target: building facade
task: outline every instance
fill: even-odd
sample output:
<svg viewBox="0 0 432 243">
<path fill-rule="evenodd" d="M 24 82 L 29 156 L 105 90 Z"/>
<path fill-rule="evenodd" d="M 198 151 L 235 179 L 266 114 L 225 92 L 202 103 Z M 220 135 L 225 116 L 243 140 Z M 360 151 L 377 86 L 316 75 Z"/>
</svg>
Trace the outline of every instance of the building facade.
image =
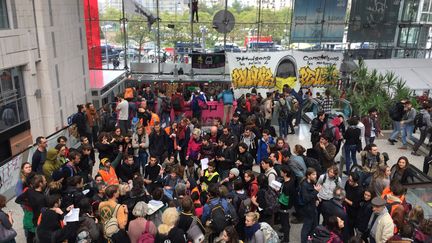
<svg viewBox="0 0 432 243">
<path fill-rule="evenodd" d="M 47 0 L 41 1 L 19 0 L 0 0 L 0 149 L 0 161 L 18 153 L 26 148 L 38 136 L 46 136 L 64 127 L 67 122 L 67 117 L 77 111 L 76 105 L 85 103 L 87 99 L 88 81 L 88 67 L 86 43 L 86 33 L 83 14 L 83 0 Z"/>
</svg>

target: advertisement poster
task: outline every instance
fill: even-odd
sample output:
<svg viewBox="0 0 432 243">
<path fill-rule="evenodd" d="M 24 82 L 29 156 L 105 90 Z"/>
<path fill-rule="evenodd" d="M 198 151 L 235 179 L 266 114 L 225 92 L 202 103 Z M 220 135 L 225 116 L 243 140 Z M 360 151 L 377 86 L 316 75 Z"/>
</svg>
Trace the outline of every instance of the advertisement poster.
<svg viewBox="0 0 432 243">
<path fill-rule="evenodd" d="M 298 43 L 310 42 L 314 43 L 323 42 L 342 42 L 343 38 L 345 23 L 345 19 L 347 7 L 347 0 L 296 0 L 294 6 L 293 19 L 291 29 L 291 43 L 300 42 Z"/>
<path fill-rule="evenodd" d="M 304 86 L 322 86 L 330 84 L 326 79 L 328 70 L 332 70 L 335 74 L 339 74 L 339 69 L 343 59 L 343 53 L 327 52 L 322 51 L 316 52 L 286 51 L 284 52 L 239 53 L 227 53 L 227 57 L 232 83 L 235 88 L 249 88 L 253 87 L 260 88 L 276 88 L 280 91 L 285 83 L 293 88 Z"/>
<path fill-rule="evenodd" d="M 349 42 L 363 42 L 367 41 L 372 42 L 393 42 L 397 26 L 398 16 L 401 0 L 353 0 L 350 15 L 348 35 L 347 37 Z"/>
</svg>

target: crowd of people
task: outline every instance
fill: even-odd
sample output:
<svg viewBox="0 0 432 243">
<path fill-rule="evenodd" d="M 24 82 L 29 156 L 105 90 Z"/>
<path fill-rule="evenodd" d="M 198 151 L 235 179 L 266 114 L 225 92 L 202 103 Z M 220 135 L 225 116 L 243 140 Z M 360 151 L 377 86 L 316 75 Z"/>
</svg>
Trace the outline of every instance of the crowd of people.
<svg viewBox="0 0 432 243">
<path fill-rule="evenodd" d="M 255 93 L 247 94 L 237 100 L 238 107 L 233 107 L 234 96 L 227 90 L 216 98 L 226 105 L 224 119 L 215 119 L 211 127 L 200 126 L 201 111 L 205 108 L 206 96 L 198 91 L 189 98 L 183 96 L 181 89 L 169 96 L 161 89 L 157 95 L 148 87 L 143 89 L 131 89 L 118 96 L 118 102 L 113 106 L 106 105 L 100 114 L 91 104 L 78 106 L 78 112 L 73 119 L 80 137 L 80 146 L 76 148 L 67 147 L 67 137 L 59 137 L 55 147 L 47 147 L 47 139 L 41 136 L 36 139 L 37 148 L 30 163 L 23 163 L 16 191 L 16 201 L 24 210 L 23 225 L 27 242 L 158 242 L 162 243 L 201 242 L 258 243 L 271 242 L 294 242 L 290 234 L 291 224 L 302 223 L 301 242 L 357 243 L 364 242 L 432 242 L 432 220 L 425 218 L 423 208 L 406 203 L 404 183 L 411 181 L 413 176 L 407 157 L 400 157 L 393 172 L 387 164 L 385 156 L 374 143 L 374 138 L 381 134 L 376 109 L 370 108 L 368 116 L 360 118 L 354 116 L 346 121 L 343 116 L 333 116 L 329 108 L 330 94 L 323 101 L 323 108 L 311 123 L 311 148 L 307 149 L 301 145 L 288 143 L 294 131 L 300 101 L 290 88 L 285 88 L 280 94 L 268 93 L 265 99 Z M 13 217 L 0 210 L 0 221 L 5 228 L 12 229 Z M 345 155 L 345 172 L 334 160 L 342 147 Z M 357 152 L 361 161 L 362 171 L 350 172 L 351 164 L 357 165 Z M 183 117 L 182 107 L 191 106 L 193 117 Z M 366 148 L 361 143 L 361 123 L 365 128 Z M 277 117 L 279 127 L 278 136 L 271 121 L 273 116 Z M 5 198 L 0 195 L 0 209 L 5 205 Z M 347 183 L 342 183 L 343 172 L 348 176 Z M 79 214 L 74 220 L 72 214 Z"/>
</svg>

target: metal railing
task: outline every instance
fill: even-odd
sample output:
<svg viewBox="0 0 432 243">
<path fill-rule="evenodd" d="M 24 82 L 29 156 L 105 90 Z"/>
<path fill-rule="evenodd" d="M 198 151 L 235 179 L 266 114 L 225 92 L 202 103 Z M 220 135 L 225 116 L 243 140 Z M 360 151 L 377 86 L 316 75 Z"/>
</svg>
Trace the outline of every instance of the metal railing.
<svg viewBox="0 0 432 243">
<path fill-rule="evenodd" d="M 20 173 L 21 165 L 25 162 L 32 162 L 32 155 L 36 150 L 38 145 L 34 144 L 17 154 L 1 162 L 0 163 L 0 194 L 4 195 L 8 200 L 12 199 L 15 195 L 15 191 L 16 185 L 20 177 Z M 70 130 L 71 126 L 67 126 L 46 137 L 47 139 L 48 147 L 55 147 L 57 144 L 57 138 L 64 135 L 67 139 L 67 145 L 69 148 L 73 147 L 77 147 L 79 144 L 79 139 L 71 135 Z"/>
</svg>

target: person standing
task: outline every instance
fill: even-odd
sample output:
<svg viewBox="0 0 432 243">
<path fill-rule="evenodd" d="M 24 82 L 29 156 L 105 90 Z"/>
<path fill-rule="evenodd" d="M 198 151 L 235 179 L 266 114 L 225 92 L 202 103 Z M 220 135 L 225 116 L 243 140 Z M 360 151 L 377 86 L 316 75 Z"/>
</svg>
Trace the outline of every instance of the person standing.
<svg viewBox="0 0 432 243">
<path fill-rule="evenodd" d="M 325 97 L 320 103 L 322 107 L 323 112 L 327 115 L 331 114 L 332 112 L 332 108 L 334 104 L 334 101 L 332 97 L 331 98 L 331 94 L 330 90 L 326 90 L 325 93 Z"/>
<path fill-rule="evenodd" d="M 282 243 L 286 243 L 290 242 L 290 228 L 289 213 L 289 209 L 292 207 L 293 203 L 291 199 L 295 197 L 296 188 L 295 187 L 295 179 L 293 178 L 289 167 L 284 165 L 281 169 L 281 177 L 283 178 L 283 182 L 280 196 L 279 197 L 280 210 L 279 215 L 281 226 L 281 230 L 283 233 L 283 238 Z"/>
<path fill-rule="evenodd" d="M 116 110 L 118 113 L 118 126 L 120 127 L 122 134 L 122 135 L 126 135 L 128 131 L 129 127 L 128 120 L 129 119 L 128 114 L 129 116 L 129 108 L 128 101 L 124 99 L 122 94 L 120 94 L 118 95 L 118 99 L 119 103 L 117 105 Z"/>
<path fill-rule="evenodd" d="M 411 154 L 416 156 L 420 156 L 417 152 L 419 148 L 423 143 L 425 140 L 429 130 L 432 126 L 431 118 L 432 106 L 432 105 L 428 103 L 424 103 L 423 105 L 423 109 L 420 110 L 420 114 L 422 114 L 422 120 L 423 118 L 422 125 L 424 126 L 418 127 L 420 131 L 420 138 L 415 144 L 413 150 Z"/>
<path fill-rule="evenodd" d="M 384 243 L 393 236 L 394 228 L 393 220 L 388 211 L 386 207 L 386 201 L 380 197 L 376 197 L 372 199 L 372 207 L 373 213 L 369 221 L 368 228 L 370 232 L 369 239 L 371 243 Z"/>
<path fill-rule="evenodd" d="M 409 139 L 413 141 L 413 136 L 412 136 L 414 129 L 414 120 L 417 114 L 416 110 L 412 107 L 412 103 L 409 101 L 407 101 L 404 106 L 405 113 L 404 114 L 402 121 L 400 122 L 402 131 L 402 146 L 398 148 L 401 149 L 407 149 L 407 139 Z"/>
<path fill-rule="evenodd" d="M 348 120 L 348 124 L 349 126 L 344 135 L 345 139 L 344 149 L 345 153 L 346 173 L 348 176 L 350 169 L 351 163 L 351 159 L 354 165 L 357 165 L 357 162 L 356 153 L 362 150 L 361 146 L 362 147 L 360 138 L 361 132 L 360 128 L 358 128 L 358 119 L 357 117 L 353 117 Z M 368 139 L 367 137 L 366 140 Z"/>
<path fill-rule="evenodd" d="M 47 139 L 44 137 L 40 136 L 36 138 L 36 142 L 37 148 L 35 152 L 33 153 L 32 158 L 32 171 L 35 172 L 42 173 L 42 167 L 46 159 L 47 153 Z"/>
<path fill-rule="evenodd" d="M 279 132 L 279 136 L 286 138 L 288 134 L 288 126 L 287 128 L 288 123 L 289 109 L 287 103 L 285 99 L 281 97 L 282 98 L 279 98 L 277 105 L 278 116 Z M 292 125 L 292 120 L 291 122 L 291 127 Z"/>
<path fill-rule="evenodd" d="M 390 136 L 388 140 L 392 146 L 393 144 L 397 142 L 396 138 L 397 139 L 401 130 L 401 122 L 404 115 L 404 105 L 406 102 L 406 100 L 400 100 L 402 101 L 396 103 L 389 111 L 390 118 L 392 119 L 393 123 L 393 131 Z"/>
<path fill-rule="evenodd" d="M 382 132 L 381 131 L 380 124 L 377 113 L 377 109 L 375 107 L 368 109 L 368 116 L 367 116 L 362 119 L 362 123 L 364 124 L 365 128 L 365 139 L 366 145 L 373 144 L 376 137 L 379 135 L 383 136 Z"/>
<path fill-rule="evenodd" d="M 319 111 L 321 112 L 318 112 L 317 117 L 314 118 L 311 123 L 310 134 L 311 132 L 311 139 L 312 147 L 315 147 L 318 142 L 319 142 L 323 129 L 324 125 L 326 122 L 326 115 L 323 111 Z"/>
<path fill-rule="evenodd" d="M 320 141 L 318 142 L 314 148 L 318 155 L 319 160 L 322 166 L 326 169 L 333 165 L 334 163 L 334 158 L 336 154 L 336 147 L 334 144 L 330 143 L 328 138 L 324 135 L 320 136 Z"/>
<path fill-rule="evenodd" d="M 303 225 L 301 231 L 301 243 L 308 243 L 308 237 L 316 227 L 318 223 L 317 221 L 318 217 L 317 208 L 318 194 L 321 189 L 321 185 L 316 184 L 317 176 L 316 170 L 312 168 L 308 168 L 306 172 L 306 176 L 304 180 L 300 184 L 299 201 L 301 201 L 302 207 L 301 211 L 303 215 Z"/>
<path fill-rule="evenodd" d="M 345 185 L 346 196 L 344 200 L 346 207 L 347 216 L 347 221 L 344 227 L 347 227 L 346 232 L 350 235 L 354 235 L 354 228 L 360 208 L 360 203 L 363 197 L 363 189 L 359 182 L 360 178 L 358 174 L 352 171 L 348 179 L 347 183 Z"/>
<path fill-rule="evenodd" d="M 88 138 L 91 146 L 92 144 L 93 146 L 93 142 L 96 143 L 98 134 L 99 132 L 99 123 L 100 119 L 98 114 L 97 111 L 92 103 L 87 103 L 86 106 L 86 112 L 87 122 L 90 132 Z"/>
<path fill-rule="evenodd" d="M 224 114 L 222 123 L 226 125 L 227 124 L 228 124 L 231 119 L 232 110 L 234 99 L 234 94 L 232 89 L 228 89 L 226 90 L 225 90 L 217 96 L 217 99 L 220 100 L 222 99 L 224 107 Z"/>
<path fill-rule="evenodd" d="M 269 128 L 271 124 L 273 107 L 273 93 L 269 92 L 268 91 L 266 100 L 264 102 L 264 108 L 265 126 L 263 127 L 268 128 Z"/>
</svg>

